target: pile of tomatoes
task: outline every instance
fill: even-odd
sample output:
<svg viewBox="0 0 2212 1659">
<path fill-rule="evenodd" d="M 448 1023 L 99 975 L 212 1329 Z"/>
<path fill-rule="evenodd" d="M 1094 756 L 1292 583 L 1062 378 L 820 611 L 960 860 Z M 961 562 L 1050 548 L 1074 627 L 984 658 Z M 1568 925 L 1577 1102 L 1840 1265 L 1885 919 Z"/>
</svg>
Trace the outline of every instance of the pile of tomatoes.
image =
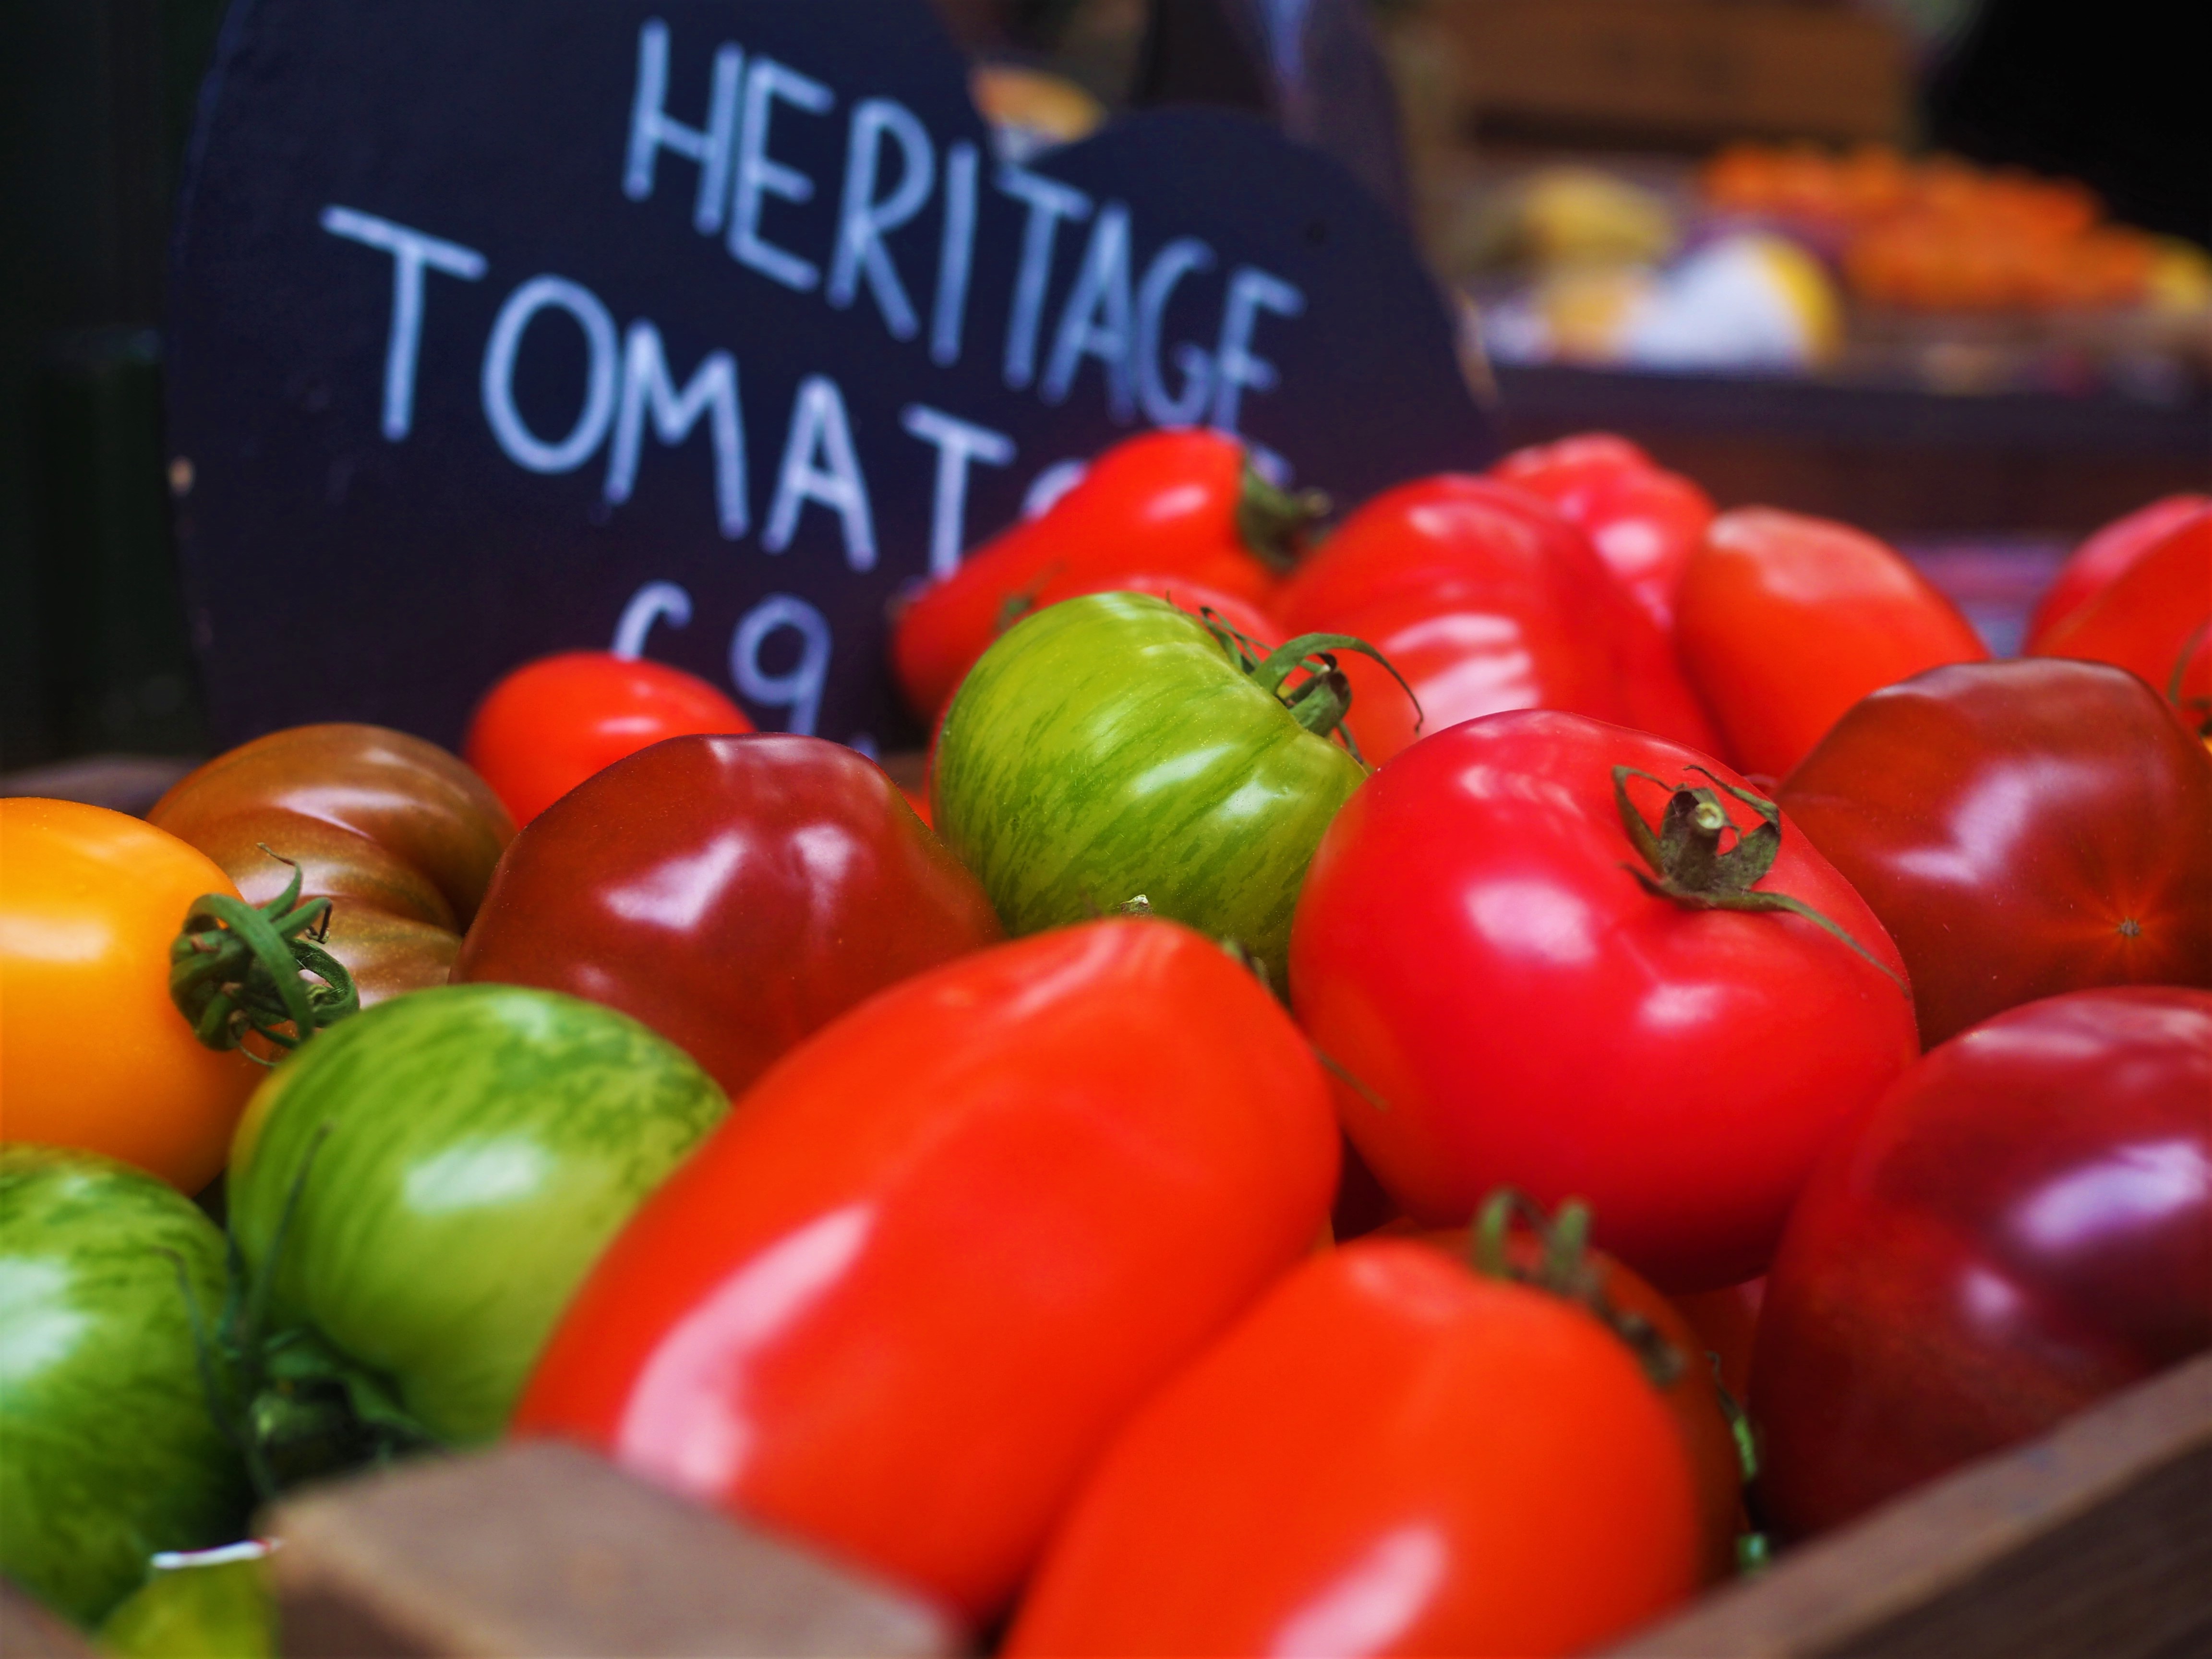
<svg viewBox="0 0 2212 1659">
<path fill-rule="evenodd" d="M 0 1568 L 125 1650 L 160 1651 L 152 1604 L 191 1576 L 148 1558 L 238 1540 L 255 1505 L 302 1481 L 507 1436 L 559 1437 L 927 1598 L 1010 1654 L 1574 1652 L 1648 1622 L 1707 1583 L 2212 1344 L 2211 501 L 2160 501 L 2085 544 L 2004 663 L 1894 550 L 1849 526 L 1711 501 L 1622 441 L 1595 434 L 1385 492 L 1321 534 L 1322 503 L 1269 487 L 1231 440 L 1194 430 L 1138 437 L 902 611 L 892 666 L 933 737 L 925 799 L 842 745 L 750 728 L 713 689 L 657 665 L 582 653 L 526 665 L 486 696 L 461 759 L 404 734 L 353 725 L 277 731 L 191 773 L 142 821 L 59 801 L 7 801 L 0 928 Z M 228 1651 L 267 1650 L 266 1606 L 205 1580 L 194 1607 L 247 1609 Z"/>
</svg>

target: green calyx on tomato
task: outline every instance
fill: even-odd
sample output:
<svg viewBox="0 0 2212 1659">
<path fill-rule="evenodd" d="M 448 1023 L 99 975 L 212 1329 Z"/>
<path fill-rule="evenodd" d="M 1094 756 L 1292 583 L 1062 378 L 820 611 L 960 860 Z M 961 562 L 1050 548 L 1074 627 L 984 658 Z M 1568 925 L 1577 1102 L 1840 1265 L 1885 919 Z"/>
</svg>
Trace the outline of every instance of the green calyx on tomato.
<svg viewBox="0 0 2212 1659">
<path fill-rule="evenodd" d="M 1799 916 L 1823 928 L 1886 975 L 1909 997 L 1911 991 L 1900 977 L 1834 921 L 1795 896 L 1755 887 L 1771 870 L 1781 845 L 1780 808 L 1770 799 L 1724 781 L 1702 766 L 1689 767 L 1755 810 L 1762 822 L 1747 831 L 1736 832 L 1734 845 L 1722 851 L 1722 838 L 1734 828 L 1712 787 L 1675 785 L 1656 833 L 1630 799 L 1626 783 L 1632 775 L 1668 787 L 1664 779 L 1632 766 L 1616 764 L 1612 769 L 1614 794 L 1625 830 L 1653 873 L 1623 864 L 1646 891 L 1693 909 L 1782 912 Z"/>
<path fill-rule="evenodd" d="M 1314 632 L 1299 635 L 1271 650 L 1236 629 L 1211 611 L 1200 613 L 1208 630 L 1229 651 L 1255 686 L 1276 697 L 1305 730 L 1322 738 L 1336 738 L 1363 767 L 1366 764 L 1345 720 L 1352 703 L 1351 682 L 1336 662 L 1333 652 L 1347 649 L 1368 656 L 1386 670 L 1413 704 L 1417 732 L 1422 721 L 1419 698 L 1397 670 L 1379 650 L 1363 640 L 1344 634 Z M 1303 671 L 1307 678 L 1286 694 L 1281 687 L 1295 671 Z"/>
<path fill-rule="evenodd" d="M 229 894 L 210 892 L 196 898 L 171 949 L 170 995 L 203 1044 L 217 1051 L 238 1048 L 259 1064 L 274 1064 L 244 1044 L 249 1031 L 284 1050 L 295 1048 L 313 1032 L 360 1009 L 360 996 L 349 971 L 324 947 L 333 903 L 327 896 L 301 901 L 304 872 L 298 864 L 262 845 L 262 850 L 292 869 L 283 892 L 258 908 Z M 312 986 L 302 981 L 302 970 L 322 982 Z"/>
<path fill-rule="evenodd" d="M 1528 1285 L 1582 1306 L 1630 1347 L 1654 1387 L 1664 1391 L 1681 1375 L 1686 1358 L 1650 1320 L 1636 1312 L 1616 1307 L 1603 1291 L 1603 1274 L 1589 1255 L 1592 1218 L 1589 1206 L 1578 1200 L 1567 1200 L 1551 1218 L 1536 1203 L 1512 1188 L 1495 1189 L 1477 1210 L 1468 1231 L 1468 1261 L 1477 1273 L 1491 1279 Z M 1508 1241 L 1516 1218 L 1537 1238 L 1540 1252 L 1533 1272 L 1515 1262 Z"/>
<path fill-rule="evenodd" d="M 1236 513 L 1237 531 L 1246 547 L 1279 576 L 1291 569 L 1309 543 L 1316 526 L 1327 518 L 1333 506 L 1328 495 L 1316 489 L 1289 492 L 1269 483 L 1247 458 L 1243 465 Z"/>
<path fill-rule="evenodd" d="M 1270 653 L 1148 595 L 1114 592 L 1069 599 L 1027 617 L 987 652 L 965 679 L 945 718 L 933 781 L 936 822 L 949 847 L 979 878 L 1009 932 L 1019 934 L 1094 917 L 1141 893 L 1154 913 L 1243 945 L 1265 964 L 1271 984 L 1285 985 L 1290 922 L 1306 866 L 1328 822 L 1366 775 L 1357 757 L 1324 734 L 1337 729 L 1347 697 L 1328 650 L 1368 647 L 1338 636 L 1309 636 Z M 1279 688 L 1301 666 L 1308 677 L 1285 694 Z"/>
</svg>

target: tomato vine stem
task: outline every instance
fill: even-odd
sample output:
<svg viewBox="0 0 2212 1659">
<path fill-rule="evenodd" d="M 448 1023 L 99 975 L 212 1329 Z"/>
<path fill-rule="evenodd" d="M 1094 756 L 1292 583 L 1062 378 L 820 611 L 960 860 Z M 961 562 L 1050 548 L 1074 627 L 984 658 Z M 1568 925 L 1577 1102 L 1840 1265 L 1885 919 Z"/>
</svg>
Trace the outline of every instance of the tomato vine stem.
<svg viewBox="0 0 2212 1659">
<path fill-rule="evenodd" d="M 349 970 L 323 947 L 333 905 L 328 897 L 301 901 L 304 875 L 301 866 L 261 845 L 261 850 L 291 868 L 291 878 L 279 896 L 258 908 L 228 894 L 209 893 L 194 899 L 171 951 L 171 998 L 204 1045 L 219 1051 L 241 1047 L 251 1032 L 288 1051 L 325 1026 L 359 1010 L 359 994 Z M 246 1047 L 246 1056 L 262 1066 L 275 1063 Z M 302 979 L 303 971 L 321 982 L 312 986 Z"/>
</svg>

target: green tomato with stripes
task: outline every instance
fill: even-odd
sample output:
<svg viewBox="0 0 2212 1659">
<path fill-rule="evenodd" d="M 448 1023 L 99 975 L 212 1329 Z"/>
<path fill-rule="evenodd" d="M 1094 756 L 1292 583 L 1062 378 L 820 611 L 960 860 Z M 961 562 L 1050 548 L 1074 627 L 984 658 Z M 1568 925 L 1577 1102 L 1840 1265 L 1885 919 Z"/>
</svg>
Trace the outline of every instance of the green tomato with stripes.
<svg viewBox="0 0 2212 1659">
<path fill-rule="evenodd" d="M 1283 991 L 1290 928 L 1301 882 L 1325 829 L 1366 772 L 1337 733 L 1350 692 L 1328 651 L 1370 648 L 1344 636 L 1309 635 L 1270 652 L 1148 594 L 1111 592 L 1073 599 L 1031 614 L 1000 637 L 970 671 L 949 707 L 939 739 L 932 787 L 937 830 L 983 884 L 1010 933 L 1019 935 L 1130 908 L 1167 916 L 1245 949 Z"/>
</svg>

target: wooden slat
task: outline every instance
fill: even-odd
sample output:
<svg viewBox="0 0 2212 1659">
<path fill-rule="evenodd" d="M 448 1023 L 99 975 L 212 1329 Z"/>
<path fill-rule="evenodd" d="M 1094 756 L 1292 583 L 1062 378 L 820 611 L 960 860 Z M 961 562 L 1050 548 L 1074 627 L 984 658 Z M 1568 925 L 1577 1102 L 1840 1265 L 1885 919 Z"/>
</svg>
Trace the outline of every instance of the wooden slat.
<svg viewBox="0 0 2212 1659">
<path fill-rule="evenodd" d="M 1876 1659 L 2172 1659 L 2212 1652 L 2212 1355 L 2205 1355 L 2078 1416 L 2041 1441 L 1978 1463 L 1787 1555 L 1763 1577 L 1726 1589 L 1607 1652 L 1607 1659 L 1804 1659 L 1845 1654 Z"/>
<path fill-rule="evenodd" d="M 470 1656 L 471 1659 L 588 1659 L 592 1656 L 840 1656 L 846 1659 L 923 1659 L 958 1650 L 959 1633 L 938 1611 L 892 1589 L 632 1480 L 599 1459 L 555 1443 L 532 1443 L 418 1464 L 321 1488 L 278 1506 L 267 1526 L 284 1544 L 271 1558 L 287 1659 Z"/>
</svg>

